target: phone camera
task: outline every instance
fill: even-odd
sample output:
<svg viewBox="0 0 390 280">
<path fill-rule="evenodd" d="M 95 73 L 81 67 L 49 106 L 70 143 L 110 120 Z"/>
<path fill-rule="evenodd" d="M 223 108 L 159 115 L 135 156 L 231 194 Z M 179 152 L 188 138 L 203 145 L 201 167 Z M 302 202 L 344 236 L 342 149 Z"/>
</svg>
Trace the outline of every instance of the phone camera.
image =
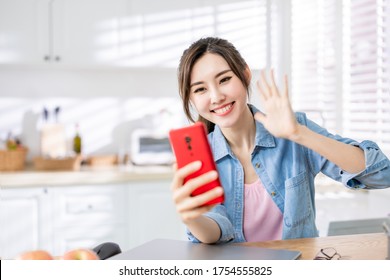
<svg viewBox="0 0 390 280">
<path fill-rule="evenodd" d="M 186 144 L 187 142 L 189 144 L 191 141 L 191 137 L 187 136 L 188 137 L 185 137 Z"/>
</svg>

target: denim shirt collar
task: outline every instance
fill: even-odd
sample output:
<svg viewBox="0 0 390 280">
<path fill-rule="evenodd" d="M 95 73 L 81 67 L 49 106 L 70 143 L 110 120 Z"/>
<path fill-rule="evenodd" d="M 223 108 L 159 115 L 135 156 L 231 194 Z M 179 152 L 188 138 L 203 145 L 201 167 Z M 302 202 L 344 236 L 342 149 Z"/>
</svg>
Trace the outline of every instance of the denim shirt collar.
<svg viewBox="0 0 390 280">
<path fill-rule="evenodd" d="M 219 126 L 216 125 L 213 132 L 209 133 L 212 134 L 211 141 L 212 150 L 215 162 L 222 158 L 228 155 L 233 156 L 231 149 L 226 140 Z M 266 148 L 271 148 L 275 147 L 275 140 L 273 136 L 268 132 L 260 122 L 255 121 L 256 126 L 255 147 L 254 151 L 261 147 Z M 254 105 L 248 104 L 249 107 L 253 115 L 260 111 Z"/>
</svg>

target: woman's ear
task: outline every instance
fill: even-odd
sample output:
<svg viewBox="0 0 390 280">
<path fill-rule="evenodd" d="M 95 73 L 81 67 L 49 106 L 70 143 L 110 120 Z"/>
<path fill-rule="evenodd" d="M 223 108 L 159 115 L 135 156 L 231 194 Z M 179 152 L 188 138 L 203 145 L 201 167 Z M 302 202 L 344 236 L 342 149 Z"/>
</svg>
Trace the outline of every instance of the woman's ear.
<svg viewBox="0 0 390 280">
<path fill-rule="evenodd" d="M 251 71 L 248 65 L 246 65 L 245 71 L 245 75 L 247 82 L 248 86 L 249 85 L 251 81 L 252 75 Z"/>
</svg>

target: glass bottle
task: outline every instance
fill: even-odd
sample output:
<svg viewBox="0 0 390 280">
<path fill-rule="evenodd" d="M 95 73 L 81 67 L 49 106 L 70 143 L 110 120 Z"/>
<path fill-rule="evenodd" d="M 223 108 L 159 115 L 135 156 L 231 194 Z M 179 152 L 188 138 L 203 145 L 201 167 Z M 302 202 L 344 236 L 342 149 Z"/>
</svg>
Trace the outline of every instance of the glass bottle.
<svg viewBox="0 0 390 280">
<path fill-rule="evenodd" d="M 75 126 L 75 135 L 73 139 L 73 151 L 77 154 L 81 154 L 82 148 L 82 139 L 79 132 L 79 126 L 77 123 Z"/>
</svg>

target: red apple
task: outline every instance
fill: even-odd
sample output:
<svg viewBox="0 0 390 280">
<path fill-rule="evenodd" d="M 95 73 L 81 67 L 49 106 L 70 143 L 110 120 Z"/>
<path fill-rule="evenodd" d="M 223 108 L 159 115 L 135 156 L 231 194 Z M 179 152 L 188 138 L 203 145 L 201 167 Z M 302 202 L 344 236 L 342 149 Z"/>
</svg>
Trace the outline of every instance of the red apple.
<svg viewBox="0 0 390 280">
<path fill-rule="evenodd" d="M 52 255 L 46 251 L 42 250 L 35 250 L 31 251 L 27 251 L 23 253 L 16 257 L 17 260 L 52 260 L 54 259 Z"/>
<path fill-rule="evenodd" d="M 97 254 L 93 251 L 89 249 L 81 248 L 77 249 L 71 250 L 65 253 L 62 257 L 63 260 L 98 260 L 100 259 Z"/>
</svg>

